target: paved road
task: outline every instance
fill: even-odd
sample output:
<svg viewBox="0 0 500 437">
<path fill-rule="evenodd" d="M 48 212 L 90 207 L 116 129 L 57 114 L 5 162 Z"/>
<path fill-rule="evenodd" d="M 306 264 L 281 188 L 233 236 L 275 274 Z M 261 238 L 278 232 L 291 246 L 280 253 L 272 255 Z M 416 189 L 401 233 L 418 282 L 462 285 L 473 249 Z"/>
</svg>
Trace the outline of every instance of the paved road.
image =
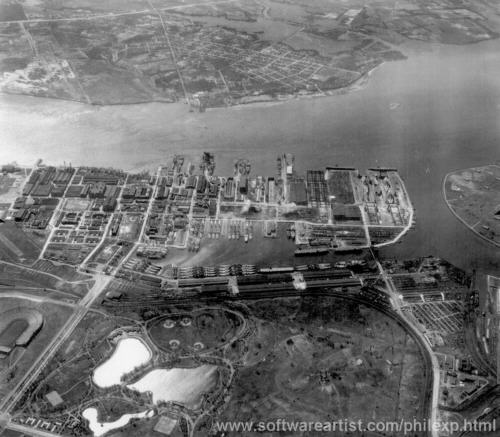
<svg viewBox="0 0 500 437">
<path fill-rule="evenodd" d="M 432 381 L 432 391 L 430 411 L 430 416 L 429 420 L 431 424 L 431 433 L 432 437 L 440 437 L 437 428 L 432 424 L 437 424 L 438 420 L 439 397 L 440 387 L 440 370 L 439 363 L 428 340 L 418 328 L 406 315 L 401 308 L 401 300 L 399 296 L 399 292 L 393 282 L 391 278 L 385 271 L 383 267 L 376 257 L 372 254 L 377 264 L 380 273 L 386 284 L 386 290 L 391 299 L 393 308 L 400 318 L 407 322 L 408 326 L 412 331 L 414 335 L 418 337 L 421 341 L 421 345 L 425 348 L 427 354 L 430 359 L 433 376 Z"/>
<path fill-rule="evenodd" d="M 151 9 L 144 9 L 142 10 L 121 12 L 105 14 L 100 14 L 77 17 L 47 18 L 30 19 L 18 20 L 2 21 L 2 24 L 13 24 L 34 23 L 57 22 L 68 22 L 79 21 L 94 20 L 126 16 L 146 14 L 152 12 Z M 157 8 L 161 11 L 177 10 L 192 7 L 206 5 L 210 5 L 235 2 L 237 0 L 219 0 L 217 1 L 192 3 L 162 8 Z"/>
<path fill-rule="evenodd" d="M 153 208 L 154 200 L 156 193 L 156 191 L 158 188 L 156 184 L 154 189 L 148 202 L 148 206 L 147 210 L 143 216 L 143 223 L 141 227 L 140 233 L 133 246 L 125 257 L 121 261 L 111 274 L 115 275 L 124 264 L 132 257 L 136 250 L 141 244 L 143 240 L 147 226 L 148 218 L 151 214 Z M 156 179 L 157 183 L 161 174 L 162 166 L 159 166 L 156 173 Z"/>
<path fill-rule="evenodd" d="M 153 12 L 157 15 L 160 20 L 165 38 L 170 51 L 173 62 L 183 90 L 185 96 L 186 102 L 190 101 L 188 93 L 186 89 L 184 80 L 179 68 L 175 52 L 171 43 L 165 22 L 161 13 L 157 8 L 155 8 L 151 1 L 152 0 L 147 0 L 150 7 Z"/>
<path fill-rule="evenodd" d="M 72 315 L 66 322 L 55 337 L 51 341 L 40 355 L 38 359 L 34 362 L 25 375 L 10 392 L 2 400 L 0 404 L 0 411 L 9 412 L 14 408 L 16 404 L 52 358 L 61 345 L 68 339 L 78 324 L 85 316 L 93 303 L 101 293 L 112 278 L 98 275 L 94 285 L 80 302 L 80 304 Z"/>
<path fill-rule="evenodd" d="M 335 291 L 335 285 L 328 285 L 330 281 L 315 281 L 313 284 L 309 283 L 305 291 L 295 290 L 290 283 L 288 287 L 282 287 L 276 284 L 270 284 L 260 289 L 254 287 L 244 292 L 240 287 L 240 294 L 229 297 L 225 289 L 221 289 L 219 293 L 215 292 L 199 297 L 200 300 L 210 302 L 228 300 L 252 300 L 302 296 L 330 296 L 348 300 L 374 308 L 396 321 L 408 332 L 419 346 L 425 362 L 426 374 L 426 379 L 423 383 L 426 396 L 423 400 L 423 410 L 426 419 L 437 420 L 437 403 L 439 392 L 439 371 L 436 378 L 436 372 L 439 368 L 436 358 L 431 349 L 428 341 L 410 322 L 402 311 L 398 312 L 392 308 L 381 305 L 357 295 L 350 294 L 346 291 Z M 193 300 L 193 296 L 184 296 L 176 298 L 156 297 L 125 302 L 110 304 L 117 308 L 137 307 L 141 305 L 163 307 L 185 304 Z M 359 289 L 360 285 L 359 281 L 351 284 Z M 436 437 L 438 433 L 432 432 L 431 436 Z"/>
<path fill-rule="evenodd" d="M 67 302 L 68 301 L 54 299 L 41 296 L 37 296 L 29 294 L 24 293 L 19 291 L 15 291 L 11 292 L 0 292 L 0 298 L 19 298 L 29 300 L 35 302 L 42 303 L 46 302 L 47 303 L 51 303 L 55 305 L 60 305 L 67 306 L 73 308 L 77 308 L 78 305 L 73 303 Z"/>
<path fill-rule="evenodd" d="M 17 268 L 31 271 L 36 273 L 42 275 L 48 276 L 59 281 L 65 282 L 69 284 L 73 284 L 82 283 L 88 282 L 91 278 L 87 279 L 72 281 L 68 281 L 61 277 L 51 273 L 43 271 L 24 265 L 8 262 L 9 261 L 0 260 L 0 263 L 3 264 Z"/>
</svg>

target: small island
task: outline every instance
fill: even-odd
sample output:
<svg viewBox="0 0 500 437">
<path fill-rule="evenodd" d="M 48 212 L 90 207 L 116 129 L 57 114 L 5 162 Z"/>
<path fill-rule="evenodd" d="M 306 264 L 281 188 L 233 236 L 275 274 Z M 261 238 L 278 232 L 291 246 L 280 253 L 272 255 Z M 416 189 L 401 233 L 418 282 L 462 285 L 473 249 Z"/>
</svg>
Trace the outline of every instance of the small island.
<svg viewBox="0 0 500 437">
<path fill-rule="evenodd" d="M 470 229 L 480 237 L 500 247 L 500 166 L 496 165 L 485 166 L 455 171 L 446 175 L 443 185 L 443 192 L 447 205 L 455 216 Z"/>
</svg>

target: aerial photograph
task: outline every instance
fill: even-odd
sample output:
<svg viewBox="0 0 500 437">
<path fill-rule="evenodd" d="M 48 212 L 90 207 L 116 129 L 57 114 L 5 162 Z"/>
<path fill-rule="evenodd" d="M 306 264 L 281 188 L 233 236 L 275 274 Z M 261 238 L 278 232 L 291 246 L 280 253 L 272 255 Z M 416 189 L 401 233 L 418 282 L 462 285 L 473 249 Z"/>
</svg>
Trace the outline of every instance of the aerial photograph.
<svg viewBox="0 0 500 437">
<path fill-rule="evenodd" d="M 0 437 L 500 437 L 500 0 L 0 0 Z"/>
</svg>

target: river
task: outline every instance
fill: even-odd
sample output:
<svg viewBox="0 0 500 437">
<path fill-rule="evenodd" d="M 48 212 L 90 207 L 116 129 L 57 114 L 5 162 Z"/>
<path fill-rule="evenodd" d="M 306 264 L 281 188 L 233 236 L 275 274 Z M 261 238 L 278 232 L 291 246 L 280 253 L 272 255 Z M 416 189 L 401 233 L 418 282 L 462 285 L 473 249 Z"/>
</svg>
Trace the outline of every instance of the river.
<svg viewBox="0 0 500 437">
<path fill-rule="evenodd" d="M 232 171 L 232 161 L 238 157 L 249 157 L 253 164 L 253 171 L 274 173 L 277 153 L 294 152 L 299 171 L 327 165 L 351 165 L 363 169 L 376 165 L 397 167 L 405 181 L 416 210 L 417 226 L 399 244 L 383 250 L 383 255 L 411 257 L 432 254 L 443 257 L 460 267 L 494 273 L 500 272 L 500 255 L 497 249 L 476 237 L 454 218 L 443 201 L 441 191 L 442 178 L 451 170 L 492 163 L 500 158 L 500 41 L 496 40 L 468 46 L 408 45 L 405 49 L 410 58 L 406 61 L 385 63 L 372 73 L 366 85 L 360 90 L 328 97 L 295 99 L 282 103 L 210 110 L 205 113 L 189 113 L 186 105 L 158 103 L 99 107 L 70 102 L 21 96 L 0 96 L 0 162 L 18 161 L 23 164 L 30 164 L 40 157 L 51 163 L 89 164 L 120 167 L 125 169 L 154 168 L 174 153 L 198 156 L 204 150 L 216 152 L 219 173 Z"/>
</svg>

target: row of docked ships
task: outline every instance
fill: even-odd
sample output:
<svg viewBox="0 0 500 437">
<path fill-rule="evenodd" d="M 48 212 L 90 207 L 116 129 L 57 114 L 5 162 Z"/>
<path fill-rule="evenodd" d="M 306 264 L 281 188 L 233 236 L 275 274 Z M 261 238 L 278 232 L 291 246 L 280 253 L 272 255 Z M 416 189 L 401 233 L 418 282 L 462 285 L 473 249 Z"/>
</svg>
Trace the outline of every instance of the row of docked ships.
<svg viewBox="0 0 500 437">
<path fill-rule="evenodd" d="M 180 279 L 203 278 L 233 276 L 248 276 L 258 274 L 287 273 L 298 272 L 337 269 L 346 269 L 355 267 L 362 268 L 368 264 L 365 260 L 350 260 L 348 261 L 341 261 L 334 263 L 323 263 L 292 266 L 284 266 L 260 267 L 250 264 L 240 264 L 209 266 L 194 266 L 172 267 L 169 273 L 170 279 Z"/>
</svg>

